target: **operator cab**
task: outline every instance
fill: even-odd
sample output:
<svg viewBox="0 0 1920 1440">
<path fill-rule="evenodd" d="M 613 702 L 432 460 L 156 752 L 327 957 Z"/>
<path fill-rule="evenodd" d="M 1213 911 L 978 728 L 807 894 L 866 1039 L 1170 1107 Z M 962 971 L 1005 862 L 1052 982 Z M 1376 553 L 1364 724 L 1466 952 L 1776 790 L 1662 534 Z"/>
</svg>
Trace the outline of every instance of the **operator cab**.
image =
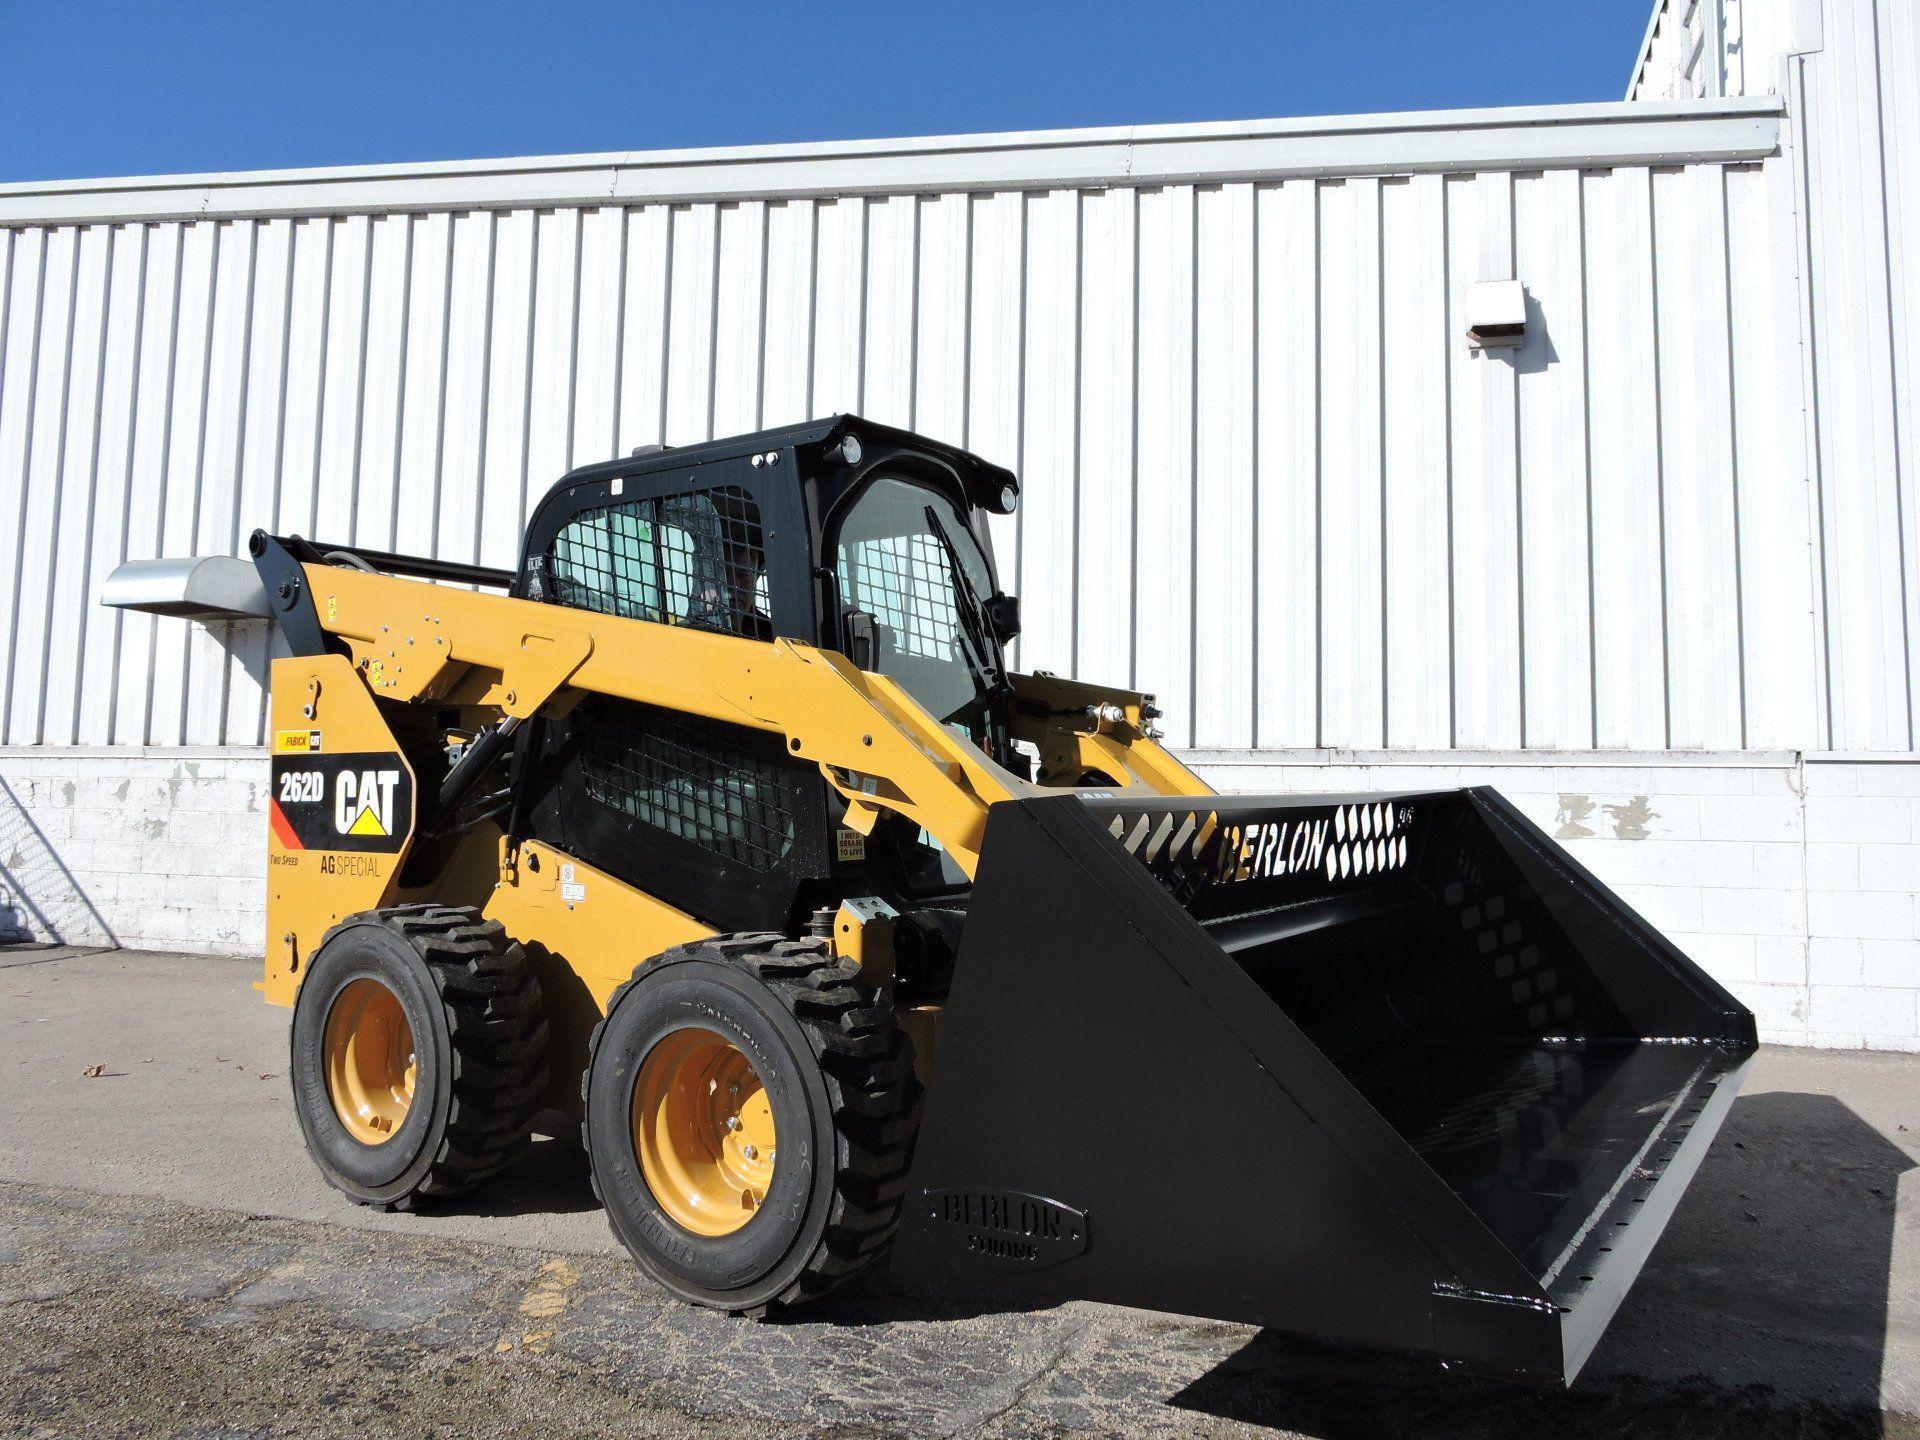
<svg viewBox="0 0 1920 1440">
<path fill-rule="evenodd" d="M 554 485 L 532 517 L 513 593 L 525 598 L 766 640 L 782 635 L 843 653 L 859 667 L 890 676 L 939 719 L 966 734 L 1004 764 L 1005 643 L 1018 633 L 1018 605 L 998 588 L 986 513 L 1011 514 L 1019 489 L 1013 474 L 963 451 L 848 415 L 800 426 L 681 448 L 648 447 L 628 458 L 576 470 Z"/>
<path fill-rule="evenodd" d="M 859 668 L 891 678 L 929 713 L 1016 774 L 1029 772 L 1009 740 L 1007 643 L 1018 633 L 1018 606 L 998 585 L 987 515 L 1012 513 L 1019 491 L 1013 474 L 954 447 L 845 415 L 799 426 L 680 448 L 654 448 L 568 474 L 534 510 L 512 592 L 522 598 L 763 641 L 786 637 L 843 654 Z M 792 759 L 777 735 L 593 694 L 562 718 L 530 724 L 519 748 L 530 775 L 525 832 L 641 886 L 721 930 L 789 929 L 813 907 L 845 893 L 881 893 L 905 909 L 963 905 L 966 875 L 924 830 L 890 814 L 864 836 L 841 824 L 846 807 L 811 763 Z"/>
</svg>

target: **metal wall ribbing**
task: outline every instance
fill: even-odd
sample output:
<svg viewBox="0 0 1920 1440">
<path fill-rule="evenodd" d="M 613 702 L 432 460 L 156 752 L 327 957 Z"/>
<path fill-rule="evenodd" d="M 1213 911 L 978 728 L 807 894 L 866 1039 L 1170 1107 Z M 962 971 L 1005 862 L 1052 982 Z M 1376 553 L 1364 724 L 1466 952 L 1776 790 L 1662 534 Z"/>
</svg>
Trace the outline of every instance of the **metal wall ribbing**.
<svg viewBox="0 0 1920 1440">
<path fill-rule="evenodd" d="M 1916 332 L 1920 324 L 1920 71 L 1920 18 L 1900 0 L 1665 0 L 1655 11 L 1628 96 L 1656 100 L 1689 93 L 1784 96 L 1790 119 L 1783 136 L 1793 184 L 1807 414 L 1806 469 L 1813 492 L 1819 661 L 1831 680 L 1822 688 L 1817 722 L 1823 743 L 1845 751 L 1912 750 L 1920 702 L 1920 432 Z M 1726 41 L 1717 47 L 1694 42 L 1717 33 Z"/>
<path fill-rule="evenodd" d="M 17 520 L 0 548 L 0 604 L 12 604 L 10 651 L 0 694 L 5 744 L 257 743 L 265 638 L 108 611 L 93 603 L 101 578 L 123 557 L 240 552 L 253 526 L 508 565 L 529 504 L 567 467 L 662 438 L 673 444 L 849 408 L 959 442 L 1016 468 L 1027 482 L 1001 561 L 1024 598 L 1023 664 L 1136 683 L 1159 692 L 1172 740 L 1212 748 L 1820 748 L 1828 716 L 1876 713 L 1875 695 L 1907 691 L 1915 637 L 1898 606 L 1848 621 L 1851 636 L 1823 670 L 1834 611 L 1836 525 L 1808 484 L 1809 457 L 1849 442 L 1804 424 L 1813 391 L 1799 273 L 1803 192 L 1788 156 L 1692 159 L 1727 107 L 1674 111 L 1645 162 L 1587 166 L 1533 155 L 1552 110 L 1510 116 L 1515 163 L 1476 159 L 1487 128 L 1463 125 L 1453 161 L 1444 132 L 1346 174 L 1300 173 L 1286 142 L 1219 181 L 1139 183 L 1128 165 L 1063 187 L 1034 184 L 1016 166 L 997 186 L 982 141 L 965 187 L 787 197 L 741 185 L 742 199 L 529 205 L 419 203 L 395 212 L 275 213 L 273 183 L 248 214 L 31 223 L 32 196 L 0 228 L 0 503 Z M 1533 303 L 1528 345 L 1516 352 L 1477 354 L 1464 341 L 1466 288 L 1476 280 L 1522 278 Z M 1858 728 L 1835 722 L 1835 743 L 1904 749 L 1913 742 L 1895 706 Z"/>
<path fill-rule="evenodd" d="M 1821 50 L 1791 58 L 1784 85 L 1799 122 L 1795 127 L 1806 215 L 1807 325 L 1815 372 L 1817 522 L 1823 601 L 1821 636 L 1832 681 L 1825 698 L 1834 748 L 1915 749 L 1920 690 L 1920 393 L 1913 382 L 1920 359 L 1920 52 L 1920 20 L 1911 4 L 1868 0 L 1828 0 Z"/>
</svg>

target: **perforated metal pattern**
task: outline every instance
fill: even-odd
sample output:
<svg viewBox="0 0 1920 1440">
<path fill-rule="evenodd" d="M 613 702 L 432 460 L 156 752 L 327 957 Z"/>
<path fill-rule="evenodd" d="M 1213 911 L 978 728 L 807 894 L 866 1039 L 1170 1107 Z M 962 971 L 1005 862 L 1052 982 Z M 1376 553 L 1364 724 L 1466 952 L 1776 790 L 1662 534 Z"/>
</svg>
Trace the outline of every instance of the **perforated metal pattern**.
<svg viewBox="0 0 1920 1440">
<path fill-rule="evenodd" d="M 1455 920 L 1465 943 L 1470 940 L 1475 956 L 1484 959 L 1514 1012 L 1528 1030 L 1539 1031 L 1577 1025 L 1575 995 L 1564 986 L 1559 970 L 1543 955 L 1536 907 L 1524 904 L 1510 908 L 1508 896 L 1503 890 L 1488 888 L 1492 881 L 1476 876 L 1475 886 L 1453 881 L 1441 893 L 1442 904 Z"/>
<path fill-rule="evenodd" d="M 1419 808 L 1410 800 L 1386 798 L 1374 801 L 1319 806 L 1290 802 L 1251 809 L 1245 802 L 1218 810 L 1187 804 L 1128 803 L 1106 823 L 1115 840 L 1184 905 L 1194 906 L 1204 893 L 1225 910 L 1235 910 L 1281 898 L 1304 898 L 1383 881 L 1407 870 L 1415 852 Z M 1244 901 L 1231 898 L 1232 891 L 1245 892 Z"/>
<path fill-rule="evenodd" d="M 594 799 L 642 823 L 694 843 L 726 859 L 762 870 L 776 866 L 794 844 L 793 790 L 779 765 L 752 752 L 736 727 L 598 695 L 579 706 L 579 759 L 587 791 Z"/>
<path fill-rule="evenodd" d="M 895 653 L 928 659 L 951 660 L 958 654 L 959 610 L 948 558 L 939 540 L 931 534 L 907 534 L 858 540 L 842 546 L 838 579 L 845 605 L 872 614 L 888 635 Z"/>
<path fill-rule="evenodd" d="M 725 486 L 612 505 L 578 515 L 556 535 L 548 550 L 548 570 L 557 603 L 623 617 L 678 624 L 765 640 L 772 634 L 765 608 L 765 553 L 758 506 L 743 489 Z"/>
</svg>

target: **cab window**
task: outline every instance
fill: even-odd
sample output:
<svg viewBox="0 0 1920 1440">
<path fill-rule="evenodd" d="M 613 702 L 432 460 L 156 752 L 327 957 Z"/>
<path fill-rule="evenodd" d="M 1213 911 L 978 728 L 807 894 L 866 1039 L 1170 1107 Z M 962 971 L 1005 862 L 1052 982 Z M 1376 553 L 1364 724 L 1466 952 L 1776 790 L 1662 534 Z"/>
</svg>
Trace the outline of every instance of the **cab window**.
<svg viewBox="0 0 1920 1440">
<path fill-rule="evenodd" d="M 758 506 L 742 488 L 727 486 L 608 506 L 578 515 L 558 532 L 548 550 L 548 570 L 557 603 L 622 617 L 682 625 L 770 640 L 764 541 Z"/>
</svg>

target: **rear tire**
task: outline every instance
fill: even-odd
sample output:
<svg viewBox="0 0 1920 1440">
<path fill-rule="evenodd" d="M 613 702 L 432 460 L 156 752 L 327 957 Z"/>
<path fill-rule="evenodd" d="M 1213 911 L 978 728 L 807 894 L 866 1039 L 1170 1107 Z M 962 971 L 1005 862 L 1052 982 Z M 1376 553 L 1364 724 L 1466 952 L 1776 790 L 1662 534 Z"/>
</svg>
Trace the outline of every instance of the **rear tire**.
<svg viewBox="0 0 1920 1440">
<path fill-rule="evenodd" d="M 518 944 L 499 925 L 462 906 L 408 905 L 352 915 L 326 932 L 296 996 L 291 1037 L 291 1069 L 296 1110 L 309 1152 L 329 1184 L 357 1203 L 390 1210 L 468 1191 L 509 1164 L 525 1149 L 548 1084 L 547 1026 L 539 986 Z"/>
<path fill-rule="evenodd" d="M 593 1038 L 583 1089 L 585 1138 L 593 1179 L 615 1233 L 647 1274 L 682 1299 L 730 1312 L 758 1315 L 820 1296 L 855 1277 L 884 1255 L 897 1228 L 920 1099 L 909 1042 L 895 1024 L 887 997 L 858 983 L 858 966 L 833 957 L 824 940 L 745 935 L 720 937 L 669 950 L 643 965 L 613 996 Z M 655 1195 L 646 1171 L 664 1176 L 663 1137 L 687 1125 L 687 1106 L 671 1117 L 653 1068 L 684 1053 L 711 1075 L 740 1079 L 757 1114 L 727 1117 L 722 1146 L 777 1133 L 777 1161 L 756 1172 L 715 1159 L 705 1172 L 743 1187 L 737 1213 L 689 1229 L 687 1194 Z"/>
</svg>

